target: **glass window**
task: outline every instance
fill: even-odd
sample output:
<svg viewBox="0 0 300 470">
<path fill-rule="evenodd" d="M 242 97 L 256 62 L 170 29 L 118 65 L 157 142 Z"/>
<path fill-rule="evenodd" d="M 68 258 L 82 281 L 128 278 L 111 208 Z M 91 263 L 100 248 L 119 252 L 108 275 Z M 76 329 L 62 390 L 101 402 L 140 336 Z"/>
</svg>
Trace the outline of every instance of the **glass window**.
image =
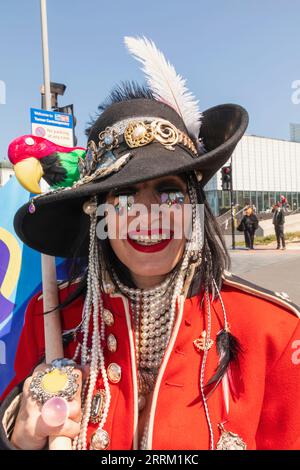
<svg viewBox="0 0 300 470">
<path fill-rule="evenodd" d="M 205 192 L 206 194 L 207 201 L 212 211 L 215 215 L 218 213 L 218 204 L 217 191 L 211 190 L 209 190 Z"/>
<path fill-rule="evenodd" d="M 239 191 L 239 204 L 242 209 L 244 206 L 244 200 L 243 191 Z"/>
<path fill-rule="evenodd" d="M 293 193 L 292 196 L 292 205 L 291 209 L 294 210 L 298 209 L 297 208 L 297 193 Z"/>
<path fill-rule="evenodd" d="M 263 193 L 261 192 L 257 192 L 257 211 L 259 212 L 263 211 Z"/>
<path fill-rule="evenodd" d="M 269 195 L 270 193 L 270 199 L 269 197 L 270 205 L 271 209 L 276 202 L 276 193 L 270 192 Z"/>
<path fill-rule="evenodd" d="M 268 192 L 264 192 L 263 195 L 263 210 L 265 211 L 270 209 L 269 194 Z"/>
<path fill-rule="evenodd" d="M 244 191 L 243 198 L 243 205 L 246 206 L 244 205 L 249 205 L 251 202 L 250 196 L 250 192 L 248 191 Z"/>
<path fill-rule="evenodd" d="M 242 206 L 243 202 L 243 195 L 242 191 L 235 191 L 235 204 L 240 205 L 238 206 Z"/>
<path fill-rule="evenodd" d="M 281 193 L 280 192 L 276 192 L 275 195 L 275 202 L 279 202 L 280 201 L 280 197 Z"/>
<path fill-rule="evenodd" d="M 220 215 L 220 210 L 222 206 L 222 191 L 219 190 L 218 193 L 218 205 L 219 213 Z"/>
<path fill-rule="evenodd" d="M 237 191 L 233 191 L 232 194 L 232 198 L 233 204 L 236 204 L 236 200 L 237 196 L 236 197 Z"/>
<path fill-rule="evenodd" d="M 230 202 L 229 191 L 225 191 L 223 192 L 223 196 L 224 200 L 223 198 L 224 207 L 226 207 L 230 208 Z"/>
<path fill-rule="evenodd" d="M 220 191 L 219 200 L 219 213 L 220 215 L 229 210 L 230 208 L 230 202 L 229 195 L 229 191 Z"/>
<path fill-rule="evenodd" d="M 258 204 L 257 201 L 257 191 L 252 191 L 250 196 L 251 204 L 257 209 Z"/>
</svg>

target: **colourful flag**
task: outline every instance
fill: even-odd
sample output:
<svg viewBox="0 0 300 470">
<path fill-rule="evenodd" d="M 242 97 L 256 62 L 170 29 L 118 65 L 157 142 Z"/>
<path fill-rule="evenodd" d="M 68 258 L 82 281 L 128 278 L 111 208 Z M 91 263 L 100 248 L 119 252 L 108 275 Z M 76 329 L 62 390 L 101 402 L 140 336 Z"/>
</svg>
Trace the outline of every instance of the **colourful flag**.
<svg viewBox="0 0 300 470">
<path fill-rule="evenodd" d="M 15 233 L 13 226 L 13 219 L 17 209 L 29 200 L 30 195 L 19 183 L 14 176 L 0 189 L 0 396 L 14 376 L 14 360 L 17 346 L 24 320 L 24 313 L 29 300 L 37 291 L 41 290 L 41 258 L 40 253 L 24 245 Z M 56 263 L 59 268 L 59 279 L 66 279 L 64 259 L 57 259 Z"/>
</svg>

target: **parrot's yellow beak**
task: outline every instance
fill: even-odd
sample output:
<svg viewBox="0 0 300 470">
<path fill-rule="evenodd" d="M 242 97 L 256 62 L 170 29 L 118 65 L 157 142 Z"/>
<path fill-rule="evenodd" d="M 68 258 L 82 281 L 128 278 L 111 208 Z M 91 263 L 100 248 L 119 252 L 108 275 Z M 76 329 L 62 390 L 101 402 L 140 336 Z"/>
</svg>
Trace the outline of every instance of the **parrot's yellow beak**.
<svg viewBox="0 0 300 470">
<path fill-rule="evenodd" d="M 15 164 L 14 167 L 15 174 L 18 180 L 23 187 L 30 192 L 37 194 L 41 193 L 41 188 L 40 190 L 39 182 L 44 173 L 42 166 L 39 160 L 34 157 L 29 157 Z"/>
</svg>

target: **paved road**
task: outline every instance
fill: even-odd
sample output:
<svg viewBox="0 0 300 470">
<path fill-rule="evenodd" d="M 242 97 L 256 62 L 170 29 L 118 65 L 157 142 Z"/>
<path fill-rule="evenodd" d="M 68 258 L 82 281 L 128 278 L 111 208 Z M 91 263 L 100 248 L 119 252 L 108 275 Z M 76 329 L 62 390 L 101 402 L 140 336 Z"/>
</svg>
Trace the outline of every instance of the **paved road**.
<svg viewBox="0 0 300 470">
<path fill-rule="evenodd" d="M 230 250 L 231 262 L 231 272 L 243 278 L 272 290 L 280 292 L 287 292 L 294 303 L 300 305 L 300 244 L 289 244 L 286 251 L 277 250 L 268 248 L 260 248 L 250 251 L 243 249 Z"/>
<path fill-rule="evenodd" d="M 291 232 L 295 232 L 300 230 L 300 214 L 298 213 L 296 214 L 290 215 L 286 215 L 284 229 L 285 233 Z M 268 236 L 266 235 L 274 234 L 274 226 L 272 222 L 272 219 L 266 219 L 268 220 L 261 221 L 260 220 L 259 225 L 263 231 L 263 236 Z"/>
</svg>

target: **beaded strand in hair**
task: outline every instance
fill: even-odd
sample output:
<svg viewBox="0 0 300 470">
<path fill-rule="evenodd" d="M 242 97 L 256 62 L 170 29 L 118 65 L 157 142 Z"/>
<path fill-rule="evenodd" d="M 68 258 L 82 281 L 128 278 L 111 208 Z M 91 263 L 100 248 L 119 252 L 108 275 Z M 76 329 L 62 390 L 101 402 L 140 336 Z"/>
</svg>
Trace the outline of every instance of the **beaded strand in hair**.
<svg viewBox="0 0 300 470">
<path fill-rule="evenodd" d="M 84 402 L 84 408 L 79 437 L 77 441 L 77 449 L 82 450 L 87 450 L 87 431 L 91 413 L 91 408 L 94 390 L 100 369 L 105 389 L 106 395 L 104 410 L 98 429 L 101 432 L 106 420 L 110 403 L 110 390 L 104 360 L 104 356 L 101 342 L 104 342 L 105 336 L 105 324 L 103 318 L 103 313 L 104 309 L 100 286 L 100 272 L 99 255 L 96 234 L 96 225 L 97 221 L 96 210 L 96 198 L 94 198 L 95 210 L 90 215 L 90 236 L 89 257 L 86 299 L 84 309 L 83 334 L 82 359 L 82 365 L 86 365 L 88 357 L 88 346 L 89 328 L 91 317 L 93 321 L 90 371 L 87 389 L 87 395 Z M 101 321 L 99 326 L 99 316 Z"/>
</svg>

